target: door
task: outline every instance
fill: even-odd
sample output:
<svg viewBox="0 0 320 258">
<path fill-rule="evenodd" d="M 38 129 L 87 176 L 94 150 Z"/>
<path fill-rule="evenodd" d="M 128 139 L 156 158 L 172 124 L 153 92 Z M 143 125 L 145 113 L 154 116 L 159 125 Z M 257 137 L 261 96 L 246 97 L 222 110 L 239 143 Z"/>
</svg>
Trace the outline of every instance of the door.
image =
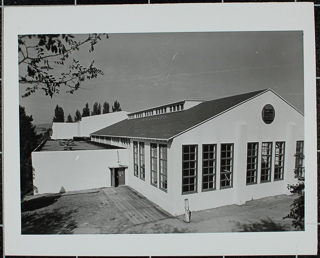
<svg viewBox="0 0 320 258">
<path fill-rule="evenodd" d="M 116 174 L 115 182 L 115 186 L 124 185 L 125 185 L 125 169 L 123 168 L 116 168 L 115 171 L 116 171 L 115 176 Z"/>
</svg>

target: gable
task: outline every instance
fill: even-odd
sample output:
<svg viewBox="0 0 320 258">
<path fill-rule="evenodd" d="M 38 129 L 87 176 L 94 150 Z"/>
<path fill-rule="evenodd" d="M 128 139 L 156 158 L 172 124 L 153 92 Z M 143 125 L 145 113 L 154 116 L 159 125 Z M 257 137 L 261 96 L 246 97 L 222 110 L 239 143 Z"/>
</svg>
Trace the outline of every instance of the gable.
<svg viewBox="0 0 320 258">
<path fill-rule="evenodd" d="M 101 136 L 134 138 L 156 139 L 163 140 L 169 140 L 189 129 L 214 117 L 264 92 L 265 90 L 257 91 L 238 95 L 204 102 L 190 109 L 178 112 L 151 116 L 133 119 L 128 119 L 115 124 L 93 133 L 90 135 Z"/>
</svg>

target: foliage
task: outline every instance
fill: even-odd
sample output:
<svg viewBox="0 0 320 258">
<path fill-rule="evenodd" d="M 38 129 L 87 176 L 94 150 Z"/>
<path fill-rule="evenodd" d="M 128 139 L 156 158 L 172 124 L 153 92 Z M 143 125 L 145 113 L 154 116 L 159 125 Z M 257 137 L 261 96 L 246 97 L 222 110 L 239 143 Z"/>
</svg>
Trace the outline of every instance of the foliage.
<svg viewBox="0 0 320 258">
<path fill-rule="evenodd" d="M 45 34 L 41 35 L 20 35 L 18 39 L 19 63 L 20 72 L 19 83 L 28 85 L 24 97 L 26 97 L 40 89 L 44 91 L 46 95 L 53 97 L 54 94 L 58 94 L 61 87 L 65 87 L 67 92 L 73 94 L 76 90 L 80 89 L 82 83 L 86 80 L 96 79 L 98 75 L 103 75 L 103 71 L 94 66 L 94 61 L 91 62 L 89 66 L 85 66 L 75 59 L 73 53 L 80 50 L 81 46 L 88 45 L 89 47 L 88 52 L 94 51 L 94 47 L 101 39 L 104 34 L 89 34 L 84 39 L 80 40 L 69 34 Z"/>
<path fill-rule="evenodd" d="M 113 103 L 115 104 L 112 106 L 112 111 L 114 112 L 121 111 L 122 110 L 120 106 L 120 104 L 117 100 Z"/>
<path fill-rule="evenodd" d="M 72 123 L 73 121 L 73 119 L 71 115 L 69 114 L 68 113 L 67 121 L 65 122 Z"/>
<path fill-rule="evenodd" d="M 80 111 L 78 110 L 76 110 L 74 118 L 75 123 L 76 122 L 81 121 L 82 116 L 81 115 Z"/>
<path fill-rule="evenodd" d="M 110 111 L 109 112 L 110 107 L 109 103 L 105 101 L 103 104 L 103 114 L 109 113 Z"/>
<path fill-rule="evenodd" d="M 33 190 L 33 174 L 31 158 L 31 153 L 37 146 L 42 135 L 37 135 L 35 131 L 35 126 L 32 124 L 33 120 L 32 116 L 26 115 L 25 108 L 20 106 L 19 105 L 20 119 L 20 168 L 21 190 L 21 197 Z"/>
<path fill-rule="evenodd" d="M 87 102 L 84 108 L 83 107 L 82 117 L 85 117 L 90 116 L 90 110 L 89 105 Z"/>
<path fill-rule="evenodd" d="M 65 119 L 64 112 L 63 108 L 58 105 L 57 104 L 54 112 L 53 122 L 65 122 Z"/>
<path fill-rule="evenodd" d="M 305 204 L 304 206 L 305 200 L 305 194 L 304 196 L 305 189 L 304 180 L 302 179 L 296 184 L 288 185 L 288 188 L 292 194 L 297 194 L 298 196 L 293 202 L 291 205 L 291 209 L 289 214 L 282 219 L 290 218 L 293 219 L 292 224 L 295 228 L 304 229 L 304 210 Z"/>
<path fill-rule="evenodd" d="M 93 110 L 91 114 L 92 116 L 96 115 L 100 115 L 101 113 L 101 104 L 97 102 L 95 102 L 93 106 Z"/>
</svg>

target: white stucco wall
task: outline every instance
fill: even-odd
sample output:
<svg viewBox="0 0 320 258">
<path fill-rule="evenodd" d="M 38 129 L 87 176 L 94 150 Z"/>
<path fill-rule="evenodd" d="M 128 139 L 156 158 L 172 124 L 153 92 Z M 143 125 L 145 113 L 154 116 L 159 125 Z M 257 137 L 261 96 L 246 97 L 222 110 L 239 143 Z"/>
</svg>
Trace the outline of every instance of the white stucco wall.
<svg viewBox="0 0 320 258">
<path fill-rule="evenodd" d="M 129 166 L 128 171 L 128 185 L 135 189 L 146 197 L 150 200 L 169 212 L 171 212 L 173 203 L 172 204 L 173 195 L 172 197 L 173 191 L 165 191 L 159 188 L 159 144 L 166 144 L 166 143 L 147 141 L 142 141 L 145 145 L 145 180 L 143 180 L 139 177 L 134 176 L 133 165 L 133 143 L 131 143 L 131 147 L 129 151 L 128 158 L 128 162 Z M 158 174 L 157 187 L 151 184 L 151 174 L 150 161 L 151 157 L 150 152 L 150 143 L 157 143 L 157 176 Z M 173 181 L 172 174 L 168 174 L 168 182 Z M 169 159 L 169 153 L 167 157 Z M 170 146 L 170 144 L 167 145 Z"/>
<path fill-rule="evenodd" d="M 145 161 L 146 165 L 145 180 L 135 177 L 133 170 L 133 150 L 132 143 L 129 157 L 128 184 L 152 201 L 174 215 L 184 214 L 184 199 L 188 198 L 191 212 L 231 204 L 243 204 L 248 200 L 283 194 L 289 194 L 287 184 L 296 182 L 294 175 L 296 140 L 304 140 L 303 116 L 290 106 L 271 92 L 268 92 L 227 112 L 173 139 L 172 143 L 168 143 L 168 188 L 166 192 L 150 184 L 150 141 L 143 141 L 145 145 Z M 198 145 L 198 172 L 197 193 L 187 194 L 182 194 L 182 145 L 188 145 L 194 144 Z M 216 190 L 202 192 L 202 144 L 217 144 Z M 233 188 L 220 189 L 220 151 L 221 143 L 234 143 Z M 247 142 L 259 142 L 257 185 L 246 185 Z M 261 163 L 261 150 L 262 142 L 273 142 L 272 159 L 271 182 L 260 183 Z M 275 141 L 285 141 L 284 180 L 274 181 Z M 276 113 L 274 122 L 268 125 L 264 123 L 261 117 L 262 108 L 267 104 L 272 104 Z M 158 144 L 158 178 L 159 176 L 159 142 L 153 142 Z"/>
<path fill-rule="evenodd" d="M 296 141 L 304 139 L 304 121 L 303 116 L 271 92 L 268 92 L 227 112 L 189 131 L 174 139 L 169 152 L 168 170 L 171 175 L 173 182 L 169 182 L 169 191 L 173 192 L 172 196 L 174 204 L 171 211 L 172 214 L 180 214 L 184 213 L 184 199 L 188 198 L 191 211 L 201 210 L 231 204 L 243 204 L 247 201 L 253 199 L 282 194 L 289 194 L 287 187 L 287 183 L 295 183 L 294 172 L 295 161 Z M 187 194 L 182 194 L 182 145 L 198 144 L 198 172 L 197 193 Z M 216 190 L 204 192 L 202 192 L 202 144 L 217 144 Z M 220 189 L 220 152 L 222 143 L 234 143 L 233 188 Z M 257 184 L 251 185 L 246 185 L 247 145 L 248 142 L 258 142 L 259 144 Z M 273 142 L 272 151 L 272 159 L 271 182 L 260 183 L 261 167 L 261 150 L 262 142 Z M 285 141 L 284 180 L 274 181 L 275 141 Z M 270 124 L 265 124 L 261 117 L 262 108 L 267 104 L 271 104 L 275 109 L 275 120 Z"/>
<path fill-rule="evenodd" d="M 101 129 L 121 121 L 128 118 L 127 117 L 128 112 L 124 111 L 120 111 L 118 112 L 114 112 L 106 114 L 99 115 L 86 117 L 82 118 L 81 123 L 80 121 L 81 127 L 81 131 L 79 135 L 80 136 L 85 137 L 89 137 L 90 134 Z"/>
<path fill-rule="evenodd" d="M 32 163 L 34 170 L 34 184 L 38 189 L 38 194 L 47 193 L 58 193 L 63 186 L 66 191 L 72 191 L 105 187 L 111 186 L 111 178 L 109 166 L 118 166 L 118 152 L 119 154 L 121 164 L 126 165 L 128 152 L 122 149 L 117 150 L 113 149 L 107 150 L 74 151 L 32 152 Z M 127 175 L 127 170 L 125 172 Z"/>
<path fill-rule="evenodd" d="M 71 139 L 76 136 L 79 137 L 89 137 L 91 133 L 99 130 L 116 123 L 128 118 L 127 117 L 128 112 L 124 111 L 115 112 L 111 113 L 92 116 L 87 117 L 83 117 L 81 121 L 73 123 L 53 123 L 52 128 L 53 131 L 51 139 Z"/>
<path fill-rule="evenodd" d="M 52 134 L 51 139 L 71 139 L 75 136 L 78 136 L 78 132 L 79 122 L 75 123 L 62 123 L 54 122 L 52 125 Z"/>
</svg>

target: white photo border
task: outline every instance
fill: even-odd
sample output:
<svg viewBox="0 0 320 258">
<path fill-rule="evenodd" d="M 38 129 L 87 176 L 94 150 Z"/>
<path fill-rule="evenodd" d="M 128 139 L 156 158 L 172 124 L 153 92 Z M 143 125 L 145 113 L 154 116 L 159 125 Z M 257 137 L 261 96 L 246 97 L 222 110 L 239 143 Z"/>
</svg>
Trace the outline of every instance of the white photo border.
<svg viewBox="0 0 320 258">
<path fill-rule="evenodd" d="M 113 6 L 18 7 L 4 7 L 3 84 L 3 121 L 4 221 L 4 255 L 15 255 L 116 256 L 166 256 L 181 255 L 185 256 L 202 255 L 313 255 L 317 253 L 317 155 L 316 120 L 316 85 L 314 19 L 313 3 L 214 4 L 135 5 Z M 305 143 L 306 193 L 305 231 L 298 232 L 222 233 L 172 234 L 101 235 L 21 235 L 19 136 L 19 96 L 18 73 L 18 35 L 25 34 L 136 33 L 159 32 L 201 32 L 235 31 L 303 31 L 304 41 L 304 67 Z"/>
</svg>

